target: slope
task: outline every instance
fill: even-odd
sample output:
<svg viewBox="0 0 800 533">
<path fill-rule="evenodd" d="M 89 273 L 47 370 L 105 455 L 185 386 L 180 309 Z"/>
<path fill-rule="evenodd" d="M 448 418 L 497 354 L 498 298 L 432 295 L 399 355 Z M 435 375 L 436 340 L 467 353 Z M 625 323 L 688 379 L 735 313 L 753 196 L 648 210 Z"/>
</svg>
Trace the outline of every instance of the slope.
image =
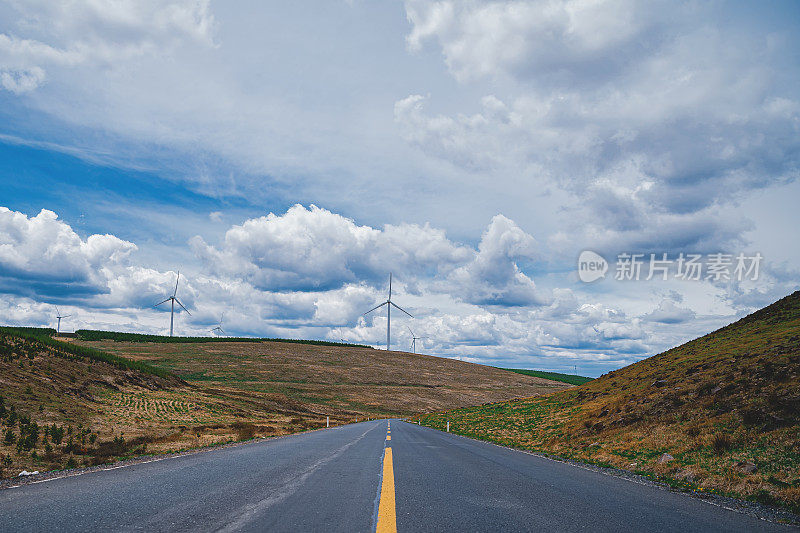
<svg viewBox="0 0 800 533">
<path fill-rule="evenodd" d="M 423 423 L 442 429 L 449 419 L 452 431 L 509 445 L 626 469 L 662 478 L 678 485 L 748 497 L 767 503 L 783 503 L 797 510 L 800 505 L 800 310 L 800 291 L 795 293 L 724 328 L 670 350 L 608 374 L 583 385 L 545 396 L 422 416 Z"/>
<path fill-rule="evenodd" d="M 76 341 L 83 346 L 90 346 L 170 371 L 203 391 L 222 397 L 248 395 L 280 395 L 302 404 L 312 411 L 342 420 L 365 416 L 404 415 L 420 411 L 459 407 L 534 395 L 562 389 L 565 384 L 535 377 L 516 374 L 499 369 L 455 360 L 403 352 L 388 352 L 367 347 L 257 342 L 162 343 L 103 341 Z"/>
<path fill-rule="evenodd" d="M 46 470 L 103 463 L 143 453 L 160 453 L 263 436 L 274 436 L 325 426 L 328 416 L 332 425 L 390 414 L 405 414 L 423 409 L 439 409 L 507 399 L 560 389 L 564 384 L 514 374 L 489 367 L 427 356 L 324 343 L 250 342 L 150 342 L 80 341 L 52 338 L 54 331 L 0 327 L 0 475 L 13 476 L 24 470 Z"/>
</svg>

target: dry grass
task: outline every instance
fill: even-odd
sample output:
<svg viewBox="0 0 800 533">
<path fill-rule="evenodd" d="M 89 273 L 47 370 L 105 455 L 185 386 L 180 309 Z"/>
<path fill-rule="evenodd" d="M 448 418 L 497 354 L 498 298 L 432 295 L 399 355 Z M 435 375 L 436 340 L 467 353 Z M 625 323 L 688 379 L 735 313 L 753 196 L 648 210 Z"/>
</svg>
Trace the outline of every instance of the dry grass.
<svg viewBox="0 0 800 533">
<path fill-rule="evenodd" d="M 183 344 L 139 343 L 98 341 L 78 343 L 136 360 L 146 361 L 160 368 L 168 369 L 197 388 L 211 394 L 239 395 L 248 398 L 271 398 L 277 410 L 291 404 L 293 409 L 340 417 L 404 415 L 420 411 L 459 407 L 534 395 L 563 389 L 565 384 L 460 361 L 403 352 L 389 352 L 360 347 L 338 347 L 289 344 L 280 342 Z"/>
<path fill-rule="evenodd" d="M 422 422 L 441 429 L 450 419 L 452 431 L 500 443 L 623 468 L 658 477 L 680 485 L 748 497 L 767 503 L 782 503 L 800 511 L 800 291 L 732 325 L 651 358 L 610 373 L 585 385 L 542 397 L 425 415 Z M 749 461 L 758 467 L 755 473 L 742 472 L 736 464 Z M 656 461 L 665 452 L 675 459 L 663 464 Z"/>
<path fill-rule="evenodd" d="M 277 343 L 154 344 L 148 343 L 86 342 L 79 343 L 139 361 L 146 361 L 183 377 L 158 377 L 68 353 L 58 348 L 0 333 L 0 389 L 6 411 L 15 410 L 14 420 L 0 416 L 0 475 L 11 476 L 23 470 L 44 470 L 102 463 L 141 453 L 160 453 L 323 427 L 328 415 L 332 425 L 367 418 L 462 406 L 525 396 L 562 389 L 566 385 L 485 366 L 413 354 L 359 348 Z M 32 448 L 20 449 L 14 441 L 3 445 L 3 437 L 9 429 L 17 438 L 23 430 L 18 415 L 32 419 L 39 433 Z M 54 425 L 66 435 L 57 443 L 43 428 Z"/>
</svg>

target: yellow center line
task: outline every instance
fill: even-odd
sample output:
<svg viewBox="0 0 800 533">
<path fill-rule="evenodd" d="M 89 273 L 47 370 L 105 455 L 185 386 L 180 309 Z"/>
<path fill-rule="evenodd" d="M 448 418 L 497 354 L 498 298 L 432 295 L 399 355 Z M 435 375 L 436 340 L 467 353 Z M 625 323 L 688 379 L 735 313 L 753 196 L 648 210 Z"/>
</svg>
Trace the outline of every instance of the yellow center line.
<svg viewBox="0 0 800 533">
<path fill-rule="evenodd" d="M 396 524 L 395 490 L 394 485 L 392 454 L 392 447 L 386 447 L 383 463 L 383 475 L 376 530 L 376 533 L 396 533 L 397 529 Z"/>
<path fill-rule="evenodd" d="M 386 440 L 389 441 L 391 440 L 391 436 L 389 435 L 388 434 Z"/>
</svg>

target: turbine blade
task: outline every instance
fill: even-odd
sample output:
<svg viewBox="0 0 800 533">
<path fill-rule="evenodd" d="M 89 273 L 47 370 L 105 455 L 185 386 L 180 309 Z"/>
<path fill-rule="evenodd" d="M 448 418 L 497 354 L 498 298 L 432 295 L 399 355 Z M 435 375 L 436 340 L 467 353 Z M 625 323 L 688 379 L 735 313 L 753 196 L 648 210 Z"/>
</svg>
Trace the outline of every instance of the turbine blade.
<svg viewBox="0 0 800 533">
<path fill-rule="evenodd" d="M 175 297 L 175 302 L 182 308 L 191 316 L 191 314 L 181 302 L 176 298 Z"/>
<path fill-rule="evenodd" d="M 71 315 L 65 315 L 60 318 L 65 318 L 73 316 Z"/>
<path fill-rule="evenodd" d="M 365 315 L 383 306 L 384 305 L 388 305 L 386 304 L 391 303 L 387 301 L 380 304 L 379 304 L 363 314 L 364 315 Z"/>
<path fill-rule="evenodd" d="M 407 328 L 412 335 L 412 339 L 414 337 L 414 333 L 413 332 L 410 328 L 410 327 L 407 326 Z"/>
<path fill-rule="evenodd" d="M 391 300 L 392 286 L 392 274 L 390 271 L 389 288 L 389 296 L 388 300 L 390 301 Z"/>
<path fill-rule="evenodd" d="M 59 309 L 56 305 L 57 312 L 57 316 L 60 316 L 61 314 Z"/>
<path fill-rule="evenodd" d="M 153 307 L 156 307 L 160 305 L 169 301 L 170 301 L 171 298 L 168 298 L 154 305 Z"/>
<path fill-rule="evenodd" d="M 397 305 L 393 302 L 386 302 L 395 307 L 409 316 L 413 318 L 413 315 L 412 315 Z"/>
<path fill-rule="evenodd" d="M 173 297 L 177 296 L 176 295 L 179 281 L 180 272 L 178 271 L 177 273 L 175 291 L 174 289 Z"/>
</svg>

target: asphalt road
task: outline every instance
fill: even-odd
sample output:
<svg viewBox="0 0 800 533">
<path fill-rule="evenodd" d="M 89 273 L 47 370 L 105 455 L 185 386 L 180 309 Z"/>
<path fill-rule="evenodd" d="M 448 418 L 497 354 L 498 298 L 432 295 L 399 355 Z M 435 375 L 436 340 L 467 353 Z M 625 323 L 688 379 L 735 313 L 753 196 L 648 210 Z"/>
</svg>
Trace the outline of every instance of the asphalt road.
<svg viewBox="0 0 800 533">
<path fill-rule="evenodd" d="M 351 425 L 101 471 L 0 490 L 0 531 L 376 531 L 391 531 L 395 524 L 398 531 L 790 531 L 787 527 L 714 506 L 697 499 L 561 463 L 397 421 L 376 421 Z"/>
</svg>

